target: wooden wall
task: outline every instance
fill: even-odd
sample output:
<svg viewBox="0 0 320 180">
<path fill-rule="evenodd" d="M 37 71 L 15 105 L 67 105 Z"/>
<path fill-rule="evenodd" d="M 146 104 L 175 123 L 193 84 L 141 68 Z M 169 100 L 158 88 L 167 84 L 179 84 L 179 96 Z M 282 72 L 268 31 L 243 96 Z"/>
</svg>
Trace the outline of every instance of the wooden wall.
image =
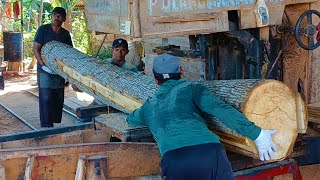
<svg viewBox="0 0 320 180">
<path fill-rule="evenodd" d="M 309 88 L 309 101 L 308 99 L 309 104 L 319 103 L 320 101 L 320 47 L 318 47 L 318 48 L 312 51 L 309 51 L 310 55 L 309 57 L 310 59 L 309 68 L 310 70 L 308 75 L 309 77 Z M 320 11 L 320 2 L 319 0 L 316 2 L 311 4 L 310 9 Z M 320 18 L 318 19 L 317 19 L 320 23 Z"/>
<path fill-rule="evenodd" d="M 283 82 L 291 87 L 293 90 L 298 91 L 298 86 L 299 80 L 302 87 L 301 92 L 300 92 L 304 100 L 309 104 L 320 102 L 320 47 L 312 51 L 308 51 L 301 48 L 297 43 L 293 35 L 291 35 L 288 40 L 288 46 L 284 49 L 283 60 Z M 291 22 L 293 27 L 296 23 L 300 15 L 309 9 L 313 9 L 320 10 L 320 4 L 318 0 L 317 2 L 310 4 L 299 4 L 286 6 L 286 11 Z M 308 42 L 307 38 L 301 36 L 301 38 L 306 45 Z M 302 26 L 306 25 L 306 21 L 303 21 Z M 287 39 L 283 35 L 283 40 Z M 285 26 L 289 26 L 289 24 L 284 24 Z M 317 20 L 315 18 L 315 23 Z"/>
</svg>

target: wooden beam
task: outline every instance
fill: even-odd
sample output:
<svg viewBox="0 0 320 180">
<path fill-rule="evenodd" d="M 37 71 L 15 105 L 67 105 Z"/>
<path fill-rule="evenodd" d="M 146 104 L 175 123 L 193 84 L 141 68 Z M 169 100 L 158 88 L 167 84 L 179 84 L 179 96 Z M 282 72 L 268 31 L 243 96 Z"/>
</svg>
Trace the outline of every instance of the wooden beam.
<svg viewBox="0 0 320 180">
<path fill-rule="evenodd" d="M 4 167 L 1 163 L 0 166 L 0 180 L 7 180 L 5 169 L 5 165 Z"/>
<path fill-rule="evenodd" d="M 265 26 L 267 27 L 263 27 L 259 28 L 260 34 L 260 38 L 264 41 L 269 43 L 269 37 L 270 33 L 269 35 L 270 30 L 269 26 Z"/>
<path fill-rule="evenodd" d="M 25 173 L 24 180 L 30 180 L 34 179 L 32 177 L 33 166 L 34 168 L 35 156 L 33 155 L 31 155 L 27 160 L 25 171 Z"/>
<path fill-rule="evenodd" d="M 89 179 L 96 180 L 106 180 L 107 178 L 107 156 L 95 155 L 96 156 L 91 156 L 86 158 L 86 179 L 91 180 Z"/>
<path fill-rule="evenodd" d="M 79 157 L 77 165 L 76 176 L 75 175 L 75 180 L 86 180 L 85 176 L 86 172 L 86 167 L 85 163 L 86 155 L 80 154 Z"/>
<path fill-rule="evenodd" d="M 154 17 L 155 24 L 156 23 L 173 23 L 186 22 L 203 21 L 208 21 L 217 18 L 217 13 L 202 13 L 200 14 L 178 14 L 162 16 L 158 17 Z"/>
</svg>

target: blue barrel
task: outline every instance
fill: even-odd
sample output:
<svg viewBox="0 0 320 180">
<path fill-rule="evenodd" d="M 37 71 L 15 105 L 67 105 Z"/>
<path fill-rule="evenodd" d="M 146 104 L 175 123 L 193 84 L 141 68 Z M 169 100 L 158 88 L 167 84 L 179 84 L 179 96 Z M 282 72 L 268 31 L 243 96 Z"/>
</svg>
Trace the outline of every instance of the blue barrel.
<svg viewBox="0 0 320 180">
<path fill-rule="evenodd" d="M 22 61 L 23 47 L 23 40 L 22 33 L 18 32 L 3 32 L 4 53 L 4 61 L 14 62 L 18 62 Z"/>
</svg>

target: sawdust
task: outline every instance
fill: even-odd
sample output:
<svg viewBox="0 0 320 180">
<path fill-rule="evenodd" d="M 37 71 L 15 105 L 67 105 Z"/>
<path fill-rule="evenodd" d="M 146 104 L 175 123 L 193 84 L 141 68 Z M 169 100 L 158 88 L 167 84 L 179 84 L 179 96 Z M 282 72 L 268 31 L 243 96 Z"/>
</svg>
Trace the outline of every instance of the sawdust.
<svg viewBox="0 0 320 180">
<path fill-rule="evenodd" d="M 32 83 L 30 82 L 35 76 L 29 76 L 25 77 L 9 78 L 5 79 L 5 89 L 0 91 L 0 103 L 4 105 L 10 109 L 34 127 L 36 128 L 40 128 L 39 108 L 38 99 L 37 97 L 27 92 L 28 91 L 32 92 L 37 95 L 38 93 L 38 87 L 34 84 L 34 80 Z M 22 124 L 17 118 L 12 118 L 16 120 L 2 120 L 5 119 L 10 119 L 13 115 L 3 109 L 3 111 L 0 111 L 0 134 L 3 133 L 27 131 L 18 124 Z M 64 113 L 63 114 L 62 124 L 55 124 L 54 127 L 60 127 L 71 126 L 76 123 L 76 119 L 68 114 Z M 65 90 L 65 98 L 70 97 L 77 97 L 76 92 L 73 91 L 72 88 L 66 87 Z"/>
<path fill-rule="evenodd" d="M 1 135 L 11 133 L 20 132 L 31 131 L 32 129 L 25 125 L 21 122 L 14 116 L 10 113 L 6 111 L 3 107 L 0 107 L 0 133 Z"/>
</svg>

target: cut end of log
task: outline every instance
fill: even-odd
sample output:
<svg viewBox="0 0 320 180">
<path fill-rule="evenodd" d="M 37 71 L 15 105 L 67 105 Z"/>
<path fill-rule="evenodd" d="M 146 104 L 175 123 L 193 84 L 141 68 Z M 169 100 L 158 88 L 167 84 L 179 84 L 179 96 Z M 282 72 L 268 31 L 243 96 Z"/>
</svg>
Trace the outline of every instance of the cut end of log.
<svg viewBox="0 0 320 180">
<path fill-rule="evenodd" d="M 251 90 L 243 106 L 243 113 L 249 120 L 253 122 L 258 126 L 264 129 L 277 130 L 277 134 L 273 135 L 273 140 L 277 146 L 279 150 L 275 154 L 274 160 L 278 160 L 283 159 L 289 155 L 293 150 L 293 146 L 295 142 L 298 132 L 297 125 L 297 113 L 296 94 L 287 86 L 279 81 L 271 80 L 267 80 L 259 83 Z M 249 140 L 252 148 L 256 146 L 253 141 Z M 255 149 L 255 153 L 258 154 L 256 147 Z"/>
</svg>

